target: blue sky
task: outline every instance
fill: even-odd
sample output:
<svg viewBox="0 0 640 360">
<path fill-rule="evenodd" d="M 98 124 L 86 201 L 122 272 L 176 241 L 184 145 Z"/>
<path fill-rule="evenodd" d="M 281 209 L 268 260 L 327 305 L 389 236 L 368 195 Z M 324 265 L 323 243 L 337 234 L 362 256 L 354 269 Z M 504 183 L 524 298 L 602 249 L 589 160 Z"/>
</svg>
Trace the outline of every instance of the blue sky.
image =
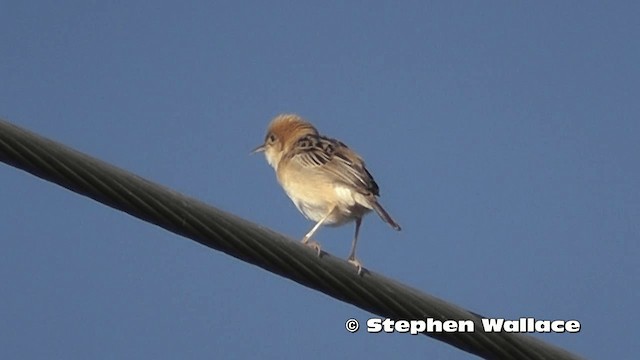
<svg viewBox="0 0 640 360">
<path fill-rule="evenodd" d="M 640 42 L 639 6 L 634 2 L 363 2 L 210 2 L 5 1 L 0 4 L 0 117 L 174 189 L 298 239 L 311 227 L 280 189 L 264 158 L 247 153 L 262 141 L 269 119 L 281 112 L 297 112 L 311 121 L 324 133 L 343 140 L 362 155 L 381 188 L 381 201 L 404 229 L 396 233 L 374 215 L 364 220 L 358 254 L 366 267 L 481 314 L 504 318 L 579 319 L 583 327 L 579 334 L 538 335 L 541 339 L 591 358 L 631 358 L 640 351 L 634 327 L 639 323 L 640 155 Z M 370 314 L 6 166 L 0 164 L 0 237 L 3 249 L 0 264 L 0 358 L 10 358 L 238 358 L 420 357 L 466 359 L 471 355 L 421 335 L 346 333 L 343 322 L 350 317 L 365 321 Z M 323 228 L 316 237 L 328 252 L 346 258 L 354 228 Z"/>
</svg>

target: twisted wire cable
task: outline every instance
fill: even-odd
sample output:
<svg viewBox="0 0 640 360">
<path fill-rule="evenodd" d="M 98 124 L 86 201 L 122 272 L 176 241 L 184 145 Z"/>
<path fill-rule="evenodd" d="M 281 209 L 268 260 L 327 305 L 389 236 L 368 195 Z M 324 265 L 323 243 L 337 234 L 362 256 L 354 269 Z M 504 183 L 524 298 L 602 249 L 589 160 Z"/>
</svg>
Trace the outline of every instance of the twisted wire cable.
<svg viewBox="0 0 640 360">
<path fill-rule="evenodd" d="M 429 333 L 424 334 L 486 359 L 579 359 L 576 355 L 527 335 L 503 332 L 495 333 L 482 331 L 481 316 L 368 270 L 363 276 L 358 276 L 354 267 L 343 260 L 327 254 L 319 258 L 314 250 L 269 229 L 213 207 L 38 135 L 0 119 L 0 161 L 25 171 L 116 209 L 249 263 L 253 264 L 274 273 L 385 318 L 412 320 L 431 318 L 439 320 L 472 320 L 475 325 L 475 332 Z"/>
</svg>

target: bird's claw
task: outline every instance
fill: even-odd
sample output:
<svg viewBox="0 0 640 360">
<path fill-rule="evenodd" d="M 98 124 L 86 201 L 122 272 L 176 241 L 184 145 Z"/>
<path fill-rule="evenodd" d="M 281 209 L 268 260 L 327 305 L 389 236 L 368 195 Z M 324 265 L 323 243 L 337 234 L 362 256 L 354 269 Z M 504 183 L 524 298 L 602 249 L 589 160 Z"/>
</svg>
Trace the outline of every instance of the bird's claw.
<svg viewBox="0 0 640 360">
<path fill-rule="evenodd" d="M 357 275 L 361 276 L 363 271 L 363 267 L 361 262 L 357 259 L 354 257 L 350 257 L 346 260 L 357 268 Z"/>
<path fill-rule="evenodd" d="M 306 238 L 302 240 L 302 244 L 312 248 L 313 249 L 317 252 L 317 256 L 320 257 L 322 252 L 321 249 L 320 245 L 317 241 L 307 238 Z"/>
</svg>

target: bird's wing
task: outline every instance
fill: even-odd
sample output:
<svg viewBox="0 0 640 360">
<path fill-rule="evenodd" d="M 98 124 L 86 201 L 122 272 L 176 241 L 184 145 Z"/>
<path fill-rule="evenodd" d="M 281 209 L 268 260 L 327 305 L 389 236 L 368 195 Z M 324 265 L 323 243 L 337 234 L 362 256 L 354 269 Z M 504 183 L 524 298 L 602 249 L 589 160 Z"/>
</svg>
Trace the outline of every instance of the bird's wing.
<svg viewBox="0 0 640 360">
<path fill-rule="evenodd" d="M 321 136 L 313 135 L 308 135 L 298 140 L 291 154 L 291 161 L 296 163 L 300 166 L 309 169 L 315 169 L 319 171 L 326 172 L 339 181 L 356 189 L 364 194 L 371 193 L 375 195 L 379 195 L 379 190 L 378 186 L 371 175 L 366 168 L 363 160 L 343 143 L 337 140 Z"/>
</svg>

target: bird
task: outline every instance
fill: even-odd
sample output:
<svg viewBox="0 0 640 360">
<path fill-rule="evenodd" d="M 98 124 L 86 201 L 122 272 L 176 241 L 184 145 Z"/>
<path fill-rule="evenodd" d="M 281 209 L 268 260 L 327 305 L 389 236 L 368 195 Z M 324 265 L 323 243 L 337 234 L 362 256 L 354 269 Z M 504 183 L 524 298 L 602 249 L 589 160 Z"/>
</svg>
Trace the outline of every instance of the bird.
<svg viewBox="0 0 640 360">
<path fill-rule="evenodd" d="M 308 219 L 316 223 L 304 236 L 301 242 L 317 251 L 319 257 L 321 253 L 320 244 L 311 238 L 321 226 L 338 226 L 355 221 L 355 232 L 347 261 L 356 267 L 358 276 L 362 274 L 362 264 L 356 257 L 356 247 L 363 216 L 374 210 L 380 218 L 394 229 L 400 231 L 400 227 L 378 201 L 379 187 L 360 156 L 341 141 L 321 135 L 311 123 L 296 114 L 280 114 L 271 120 L 263 143 L 254 149 L 252 153 L 263 152 L 268 163 L 274 169 L 279 183 L 300 212 Z"/>
</svg>

